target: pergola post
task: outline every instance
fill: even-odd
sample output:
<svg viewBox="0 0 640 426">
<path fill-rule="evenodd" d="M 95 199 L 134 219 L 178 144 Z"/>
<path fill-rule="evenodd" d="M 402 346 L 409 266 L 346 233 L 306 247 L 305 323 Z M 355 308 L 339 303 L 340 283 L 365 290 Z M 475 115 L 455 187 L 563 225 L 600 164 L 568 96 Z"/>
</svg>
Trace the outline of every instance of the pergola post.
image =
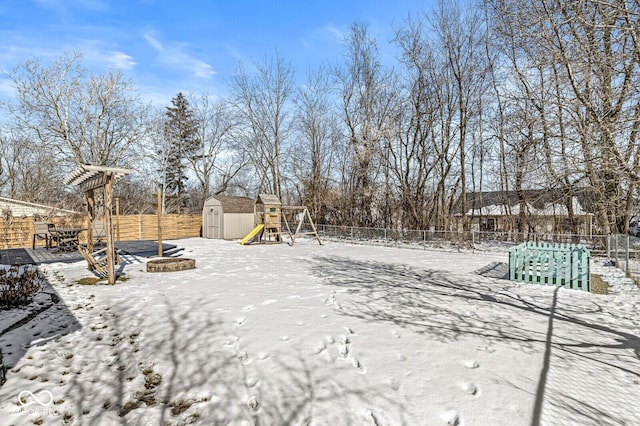
<svg viewBox="0 0 640 426">
<path fill-rule="evenodd" d="M 90 252 L 93 251 L 93 236 L 91 231 L 93 228 L 93 224 L 95 217 L 95 213 L 94 209 L 95 205 L 94 190 L 90 189 L 86 191 L 87 203 L 87 247 Z"/>
<path fill-rule="evenodd" d="M 115 284 L 115 252 L 112 221 L 112 207 L 113 179 L 113 173 L 105 173 L 104 188 L 105 218 L 105 222 L 107 230 L 106 234 L 107 244 L 107 249 L 106 253 L 107 259 L 108 279 L 108 283 L 112 285 Z"/>
<path fill-rule="evenodd" d="M 96 218 L 95 190 L 102 188 L 103 194 L 105 231 L 107 244 L 106 251 L 108 283 L 114 285 L 116 280 L 115 273 L 115 253 L 112 212 L 113 185 L 118 178 L 125 176 L 133 172 L 133 170 L 103 166 L 85 165 L 81 165 L 65 179 L 65 184 L 71 184 L 78 185 L 86 192 L 87 198 L 88 221 L 87 238 L 87 251 L 91 255 L 93 248 L 93 225 Z"/>
</svg>

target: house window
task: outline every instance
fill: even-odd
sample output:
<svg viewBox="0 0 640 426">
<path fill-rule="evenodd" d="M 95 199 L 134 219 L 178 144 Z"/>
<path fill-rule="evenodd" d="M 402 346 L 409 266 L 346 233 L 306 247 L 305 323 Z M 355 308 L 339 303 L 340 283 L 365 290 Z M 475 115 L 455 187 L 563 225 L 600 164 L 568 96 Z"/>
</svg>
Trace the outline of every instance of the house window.
<svg viewBox="0 0 640 426">
<path fill-rule="evenodd" d="M 480 230 L 483 231 L 495 231 L 496 229 L 496 219 L 494 218 L 490 218 L 482 217 L 480 221 Z"/>
</svg>

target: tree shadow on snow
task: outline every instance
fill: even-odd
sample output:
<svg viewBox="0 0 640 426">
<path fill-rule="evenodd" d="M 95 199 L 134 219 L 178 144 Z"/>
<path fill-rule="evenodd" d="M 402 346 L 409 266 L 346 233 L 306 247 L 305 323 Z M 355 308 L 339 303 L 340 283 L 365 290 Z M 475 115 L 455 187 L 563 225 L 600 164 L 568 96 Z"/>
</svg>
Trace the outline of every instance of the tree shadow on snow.
<svg viewBox="0 0 640 426">
<path fill-rule="evenodd" d="M 64 389 L 60 410 L 68 419 L 85 424 L 97 422 L 116 424 L 187 424 L 197 422 L 204 424 L 303 424 L 319 417 L 323 422 L 341 424 L 357 423 L 352 404 L 358 407 L 372 399 L 387 399 L 383 391 L 374 389 L 353 389 L 341 382 L 341 367 L 335 367 L 332 375 L 325 375 L 326 367 L 310 361 L 302 354 L 277 354 L 272 347 L 263 349 L 272 353 L 267 363 L 245 350 L 242 335 L 233 325 L 225 324 L 216 313 L 217 307 L 214 301 L 195 299 L 178 303 L 165 297 L 164 303 L 155 306 L 151 317 L 144 317 L 134 308 L 120 306 L 107 310 L 88 332 L 94 335 L 95 339 L 83 339 L 85 346 L 74 348 L 87 362 L 75 367 L 70 364 L 71 376 Z"/>
<path fill-rule="evenodd" d="M 2 349 L 4 364 L 10 368 L 17 364 L 31 347 L 41 346 L 52 340 L 54 340 L 71 333 L 81 328 L 77 319 L 62 300 L 57 292 L 51 285 L 49 281 L 45 279 L 41 286 L 40 290 L 34 297 L 32 302 L 25 306 L 3 310 L 0 310 L 0 316 L 5 320 L 0 330 L 0 345 Z M 11 373 L 10 369 L 6 378 L 10 379 Z"/>
<path fill-rule="evenodd" d="M 369 321 L 389 322 L 440 342 L 451 342 L 474 336 L 483 338 L 488 342 L 506 342 L 532 353 L 544 353 L 533 416 L 534 424 L 542 419 L 542 400 L 546 401 L 546 407 L 572 413 L 573 418 L 588 422 L 601 420 L 611 415 L 611 406 L 604 409 L 578 396 L 593 382 L 577 389 L 575 394 L 565 394 L 556 389 L 552 394 L 547 386 L 549 372 L 572 368 L 577 373 L 573 380 L 594 375 L 626 377 L 628 383 L 640 383 L 640 338 L 612 321 L 595 321 L 598 316 L 614 318 L 623 323 L 631 320 L 625 313 L 608 309 L 606 301 L 594 295 L 589 303 L 571 304 L 572 291 L 557 288 L 527 293 L 518 290 L 520 285 L 493 278 L 456 277 L 451 273 L 380 262 L 354 260 L 350 258 L 325 256 L 313 259 L 312 272 L 335 288 L 337 312 Z M 561 336 L 554 332 L 563 323 L 569 326 Z M 606 397 L 619 402 L 625 396 L 612 393 Z M 547 322 L 547 329 L 542 332 L 541 321 Z M 554 379 L 559 381 L 565 380 L 560 372 Z M 562 294 L 562 303 L 558 302 L 558 291 Z M 612 384 L 611 389 L 616 389 L 619 384 Z M 578 418 L 574 412 L 582 413 Z"/>
</svg>

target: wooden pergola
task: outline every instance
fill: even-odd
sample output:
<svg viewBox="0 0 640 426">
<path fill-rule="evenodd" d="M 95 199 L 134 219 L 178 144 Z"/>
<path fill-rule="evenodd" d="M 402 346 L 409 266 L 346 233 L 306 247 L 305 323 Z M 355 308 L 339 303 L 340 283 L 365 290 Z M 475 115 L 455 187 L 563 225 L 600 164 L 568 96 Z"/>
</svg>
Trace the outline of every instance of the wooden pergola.
<svg viewBox="0 0 640 426">
<path fill-rule="evenodd" d="M 66 178 L 64 183 L 68 185 L 78 185 L 85 192 L 87 199 L 87 249 L 90 254 L 93 250 L 93 235 L 94 223 L 97 218 L 101 218 L 104 222 L 106 229 L 106 253 L 108 276 L 108 284 L 115 284 L 115 252 L 112 219 L 112 213 L 113 185 L 119 179 L 134 172 L 130 169 L 91 165 L 80 165 Z M 104 207 L 100 216 L 96 216 L 96 191 L 103 190 Z"/>
</svg>

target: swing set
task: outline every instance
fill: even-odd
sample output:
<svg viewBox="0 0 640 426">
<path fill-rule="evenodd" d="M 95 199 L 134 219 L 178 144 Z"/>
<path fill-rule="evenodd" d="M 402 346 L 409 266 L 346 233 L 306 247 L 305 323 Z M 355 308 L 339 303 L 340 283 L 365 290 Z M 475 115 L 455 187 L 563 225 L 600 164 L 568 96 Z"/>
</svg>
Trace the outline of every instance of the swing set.
<svg viewBox="0 0 640 426">
<path fill-rule="evenodd" d="M 268 194 L 259 194 L 254 204 L 255 225 L 254 229 L 238 242 L 243 245 L 254 243 L 279 243 L 283 242 L 283 233 L 286 233 L 290 239 L 290 245 L 294 244 L 296 239 L 303 235 L 314 235 L 319 244 L 322 245 L 316 227 L 306 206 L 283 206 L 277 196 Z M 290 225 L 294 225 L 297 220 L 297 225 L 293 233 Z"/>
</svg>

